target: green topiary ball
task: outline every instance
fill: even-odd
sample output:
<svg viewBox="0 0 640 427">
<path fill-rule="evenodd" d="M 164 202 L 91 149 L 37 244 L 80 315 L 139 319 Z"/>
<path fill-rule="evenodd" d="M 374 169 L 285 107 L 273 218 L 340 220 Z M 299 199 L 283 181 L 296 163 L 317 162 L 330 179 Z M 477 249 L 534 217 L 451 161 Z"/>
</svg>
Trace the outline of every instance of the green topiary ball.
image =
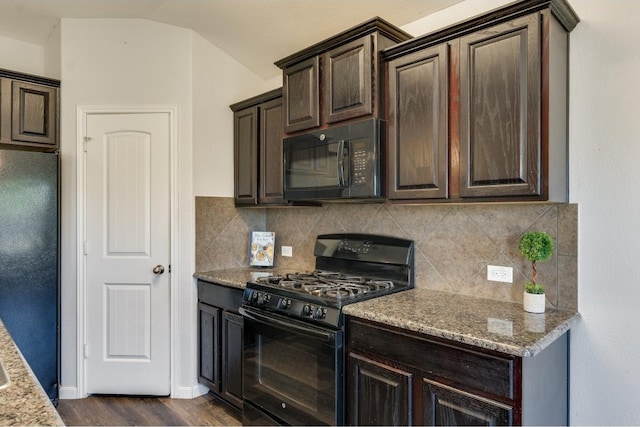
<svg viewBox="0 0 640 427">
<path fill-rule="evenodd" d="M 543 261 L 549 258 L 553 252 L 554 246 L 552 238 L 545 232 L 527 232 L 522 237 L 519 245 L 519 249 L 522 255 L 531 262 Z"/>
</svg>

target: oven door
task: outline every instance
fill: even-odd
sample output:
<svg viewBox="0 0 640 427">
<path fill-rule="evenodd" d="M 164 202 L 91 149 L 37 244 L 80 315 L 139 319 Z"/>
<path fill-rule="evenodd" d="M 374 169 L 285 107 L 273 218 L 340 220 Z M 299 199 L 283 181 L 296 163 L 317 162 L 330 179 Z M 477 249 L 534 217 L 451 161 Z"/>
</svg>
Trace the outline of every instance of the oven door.
<svg viewBox="0 0 640 427">
<path fill-rule="evenodd" d="M 246 306 L 241 308 L 244 319 L 244 349 L 243 353 L 244 395 L 245 400 L 286 424 L 295 425 L 341 425 L 344 420 L 342 367 L 343 369 L 343 332 L 320 327 L 261 310 L 256 310 Z"/>
</svg>

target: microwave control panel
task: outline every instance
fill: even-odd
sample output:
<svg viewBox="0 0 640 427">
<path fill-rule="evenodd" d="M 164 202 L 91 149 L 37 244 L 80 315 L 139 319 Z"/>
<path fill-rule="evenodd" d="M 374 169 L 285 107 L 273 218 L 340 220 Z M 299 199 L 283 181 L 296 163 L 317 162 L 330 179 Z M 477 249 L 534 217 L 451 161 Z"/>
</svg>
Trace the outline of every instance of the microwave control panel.
<svg viewBox="0 0 640 427">
<path fill-rule="evenodd" d="M 365 149 L 357 149 L 353 151 L 353 184 L 365 184 L 367 180 L 366 178 L 367 160 L 367 154 Z"/>
</svg>

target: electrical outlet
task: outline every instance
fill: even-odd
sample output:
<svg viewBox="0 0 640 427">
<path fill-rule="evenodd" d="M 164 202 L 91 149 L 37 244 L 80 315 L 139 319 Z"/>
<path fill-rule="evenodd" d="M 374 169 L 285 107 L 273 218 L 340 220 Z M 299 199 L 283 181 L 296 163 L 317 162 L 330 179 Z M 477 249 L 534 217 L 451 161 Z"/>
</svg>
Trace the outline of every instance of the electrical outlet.
<svg viewBox="0 0 640 427">
<path fill-rule="evenodd" d="M 290 246 L 281 246 L 281 255 L 284 257 L 292 257 L 292 247 Z"/>
<path fill-rule="evenodd" d="M 487 280 L 508 283 L 513 283 L 513 267 L 498 266 L 488 265 L 487 268 Z"/>
</svg>

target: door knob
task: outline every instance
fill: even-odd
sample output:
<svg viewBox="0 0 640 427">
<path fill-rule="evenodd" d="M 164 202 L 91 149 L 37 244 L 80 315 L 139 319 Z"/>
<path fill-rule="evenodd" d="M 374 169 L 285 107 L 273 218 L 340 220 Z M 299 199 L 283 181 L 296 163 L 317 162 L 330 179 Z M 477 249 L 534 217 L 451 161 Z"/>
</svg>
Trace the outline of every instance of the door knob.
<svg viewBox="0 0 640 427">
<path fill-rule="evenodd" d="M 160 265 L 158 265 L 154 267 L 152 271 L 153 271 L 154 274 L 159 275 L 163 274 L 165 270 L 164 266 Z"/>
</svg>

